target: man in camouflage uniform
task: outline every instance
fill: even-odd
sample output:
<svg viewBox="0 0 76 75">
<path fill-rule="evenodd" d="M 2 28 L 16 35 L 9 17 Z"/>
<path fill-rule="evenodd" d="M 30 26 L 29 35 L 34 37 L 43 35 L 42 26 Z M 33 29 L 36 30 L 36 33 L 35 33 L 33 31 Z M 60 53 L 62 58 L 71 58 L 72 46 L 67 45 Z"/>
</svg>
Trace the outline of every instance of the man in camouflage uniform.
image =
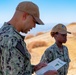
<svg viewBox="0 0 76 75">
<path fill-rule="evenodd" d="M 26 33 L 35 26 L 36 22 L 38 24 L 42 24 L 44 23 L 40 20 L 39 15 L 39 10 L 37 5 L 32 2 L 26 1 L 20 3 L 19 4 L 16 9 L 16 11 L 14 15 L 10 21 L 3 23 L 5 24 L 1 27 L 0 32 L 0 75 L 32 75 L 33 72 L 43 67 L 43 66 L 47 66 L 46 65 L 45 63 L 40 63 L 37 65 L 31 65 L 30 58 L 31 60 L 31 57 L 26 47 L 26 45 L 24 41 L 24 37 L 18 32 L 22 32 Z M 46 75 L 48 74 L 43 74 Z"/>
<path fill-rule="evenodd" d="M 51 32 L 51 36 L 54 37 L 55 41 L 55 43 L 51 46 L 45 50 L 44 54 L 42 55 L 41 62 L 45 62 L 48 63 L 56 59 L 56 58 L 60 58 L 61 60 L 66 62 L 65 66 L 64 66 L 58 70 L 58 75 L 67 75 L 69 66 L 70 58 L 69 59 L 68 48 L 65 46 L 61 44 L 66 43 L 67 39 L 67 33 L 71 33 L 67 31 L 66 27 L 62 24 L 56 24 L 58 25 L 54 26 Z"/>
</svg>

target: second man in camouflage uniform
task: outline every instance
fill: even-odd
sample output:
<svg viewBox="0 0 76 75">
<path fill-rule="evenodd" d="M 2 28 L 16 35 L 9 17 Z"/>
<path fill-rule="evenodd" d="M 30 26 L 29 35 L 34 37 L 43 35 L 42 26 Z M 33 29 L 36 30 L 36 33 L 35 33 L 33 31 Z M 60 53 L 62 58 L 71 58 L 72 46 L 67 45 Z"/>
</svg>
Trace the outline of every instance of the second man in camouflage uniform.
<svg viewBox="0 0 76 75">
<path fill-rule="evenodd" d="M 66 62 L 67 64 L 58 70 L 58 75 L 67 75 L 69 66 L 70 58 L 69 59 L 68 48 L 64 45 L 62 44 L 65 43 L 66 43 L 67 39 L 67 33 L 69 33 L 71 32 L 68 32 L 66 26 L 62 24 L 56 24 L 58 25 L 54 26 L 50 34 L 51 34 L 52 38 L 53 36 L 55 40 L 55 43 L 51 46 L 45 50 L 44 54 L 42 55 L 41 62 L 45 62 L 48 63 L 56 59 L 56 58 L 60 58 L 61 60 Z"/>
</svg>

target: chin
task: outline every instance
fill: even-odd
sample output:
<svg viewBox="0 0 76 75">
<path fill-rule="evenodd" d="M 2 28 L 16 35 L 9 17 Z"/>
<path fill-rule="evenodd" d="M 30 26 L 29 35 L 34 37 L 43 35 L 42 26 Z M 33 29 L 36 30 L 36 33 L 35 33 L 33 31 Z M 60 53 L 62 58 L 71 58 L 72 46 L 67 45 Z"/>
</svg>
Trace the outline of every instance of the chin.
<svg viewBox="0 0 76 75">
<path fill-rule="evenodd" d="M 25 32 L 26 35 L 28 32 Z"/>
<path fill-rule="evenodd" d="M 65 41 L 62 43 L 66 43 L 66 41 Z"/>
<path fill-rule="evenodd" d="M 23 32 L 26 33 L 28 33 L 28 31 Z"/>
</svg>

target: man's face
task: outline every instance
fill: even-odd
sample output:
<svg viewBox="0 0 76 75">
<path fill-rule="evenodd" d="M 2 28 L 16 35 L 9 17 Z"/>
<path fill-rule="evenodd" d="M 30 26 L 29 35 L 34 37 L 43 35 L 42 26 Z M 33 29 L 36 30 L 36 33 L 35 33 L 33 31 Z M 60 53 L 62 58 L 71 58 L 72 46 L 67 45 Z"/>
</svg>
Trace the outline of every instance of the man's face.
<svg viewBox="0 0 76 75">
<path fill-rule="evenodd" d="M 32 29 L 33 28 L 35 28 L 36 24 L 35 20 L 34 19 L 31 15 L 28 15 L 24 21 L 23 23 L 23 27 L 22 32 L 26 33 Z"/>
<path fill-rule="evenodd" d="M 56 33 L 56 41 L 57 41 L 61 43 L 66 43 L 67 39 L 67 34 L 62 34 L 58 33 L 57 35 Z"/>
</svg>

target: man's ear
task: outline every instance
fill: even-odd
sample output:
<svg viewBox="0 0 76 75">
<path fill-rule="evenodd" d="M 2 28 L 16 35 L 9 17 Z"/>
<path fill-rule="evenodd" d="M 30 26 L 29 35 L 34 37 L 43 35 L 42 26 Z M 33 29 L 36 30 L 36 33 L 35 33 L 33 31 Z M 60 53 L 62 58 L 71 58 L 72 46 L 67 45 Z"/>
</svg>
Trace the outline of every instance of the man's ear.
<svg viewBox="0 0 76 75">
<path fill-rule="evenodd" d="M 27 16 L 27 13 L 23 13 L 23 20 L 25 20 Z"/>
</svg>

